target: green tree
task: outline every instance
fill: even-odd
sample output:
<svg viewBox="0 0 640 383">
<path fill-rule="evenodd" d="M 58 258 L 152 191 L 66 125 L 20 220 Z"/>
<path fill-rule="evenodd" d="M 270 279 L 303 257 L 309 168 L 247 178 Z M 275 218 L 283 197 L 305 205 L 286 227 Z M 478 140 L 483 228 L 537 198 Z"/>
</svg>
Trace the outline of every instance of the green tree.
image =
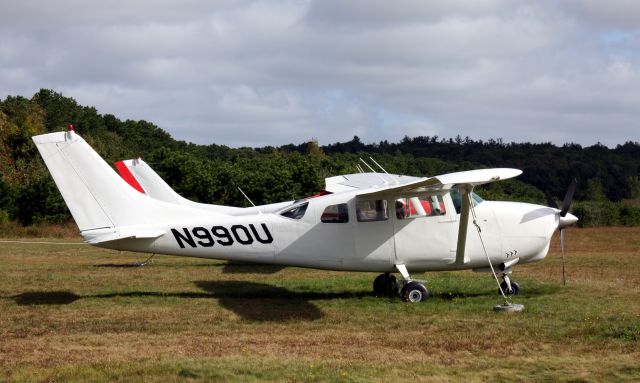
<svg viewBox="0 0 640 383">
<path fill-rule="evenodd" d="M 586 199 L 592 201 L 601 201 L 599 202 L 607 201 L 607 198 L 604 192 L 604 188 L 600 179 L 595 178 L 591 178 L 587 180 L 586 191 Z"/>
<path fill-rule="evenodd" d="M 636 175 L 634 176 L 628 176 L 627 181 L 630 193 L 630 198 L 635 199 L 636 199 L 640 198 L 640 178 Z"/>
</svg>

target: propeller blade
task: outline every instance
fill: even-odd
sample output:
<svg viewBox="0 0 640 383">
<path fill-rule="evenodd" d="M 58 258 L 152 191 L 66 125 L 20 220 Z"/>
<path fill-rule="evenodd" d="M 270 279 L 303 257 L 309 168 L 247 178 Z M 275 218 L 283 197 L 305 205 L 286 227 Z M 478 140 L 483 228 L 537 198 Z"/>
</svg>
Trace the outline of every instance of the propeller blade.
<svg viewBox="0 0 640 383">
<path fill-rule="evenodd" d="M 566 285 L 565 268 L 565 264 L 564 237 L 564 229 L 561 229 L 560 232 L 561 251 L 562 257 L 562 279 L 563 285 Z"/>
<path fill-rule="evenodd" d="M 558 209 L 559 208 L 555 199 L 547 190 L 545 193 L 545 194 L 547 201 L 548 206 L 552 208 Z"/>
<path fill-rule="evenodd" d="M 577 180 L 575 177 L 569 186 L 569 187 L 565 195 L 562 206 L 562 209 L 559 216 L 563 217 L 567 214 L 576 189 L 577 184 Z"/>
</svg>

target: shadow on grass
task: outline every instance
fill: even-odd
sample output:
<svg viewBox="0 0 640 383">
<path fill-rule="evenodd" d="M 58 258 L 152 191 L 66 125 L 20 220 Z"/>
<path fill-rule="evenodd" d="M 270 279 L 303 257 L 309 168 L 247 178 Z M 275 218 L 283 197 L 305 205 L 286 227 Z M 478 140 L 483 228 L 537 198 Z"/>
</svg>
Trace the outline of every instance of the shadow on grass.
<svg viewBox="0 0 640 383">
<path fill-rule="evenodd" d="M 304 321 L 316 320 L 322 318 L 325 314 L 311 301 L 365 297 L 372 296 L 367 292 L 296 292 L 284 288 L 261 283 L 242 281 L 195 281 L 195 285 L 205 291 L 201 292 L 167 292 L 139 291 L 119 292 L 81 296 L 68 291 L 47 291 L 27 292 L 11 297 L 17 305 L 65 305 L 70 304 L 80 299 L 105 299 L 121 297 L 174 297 L 188 299 L 218 299 L 221 306 L 232 311 L 244 319 L 254 321 L 287 321 L 291 320 Z"/>
<path fill-rule="evenodd" d="M 138 263 L 123 263 L 119 264 L 115 263 L 110 263 L 106 264 L 101 264 L 93 265 L 93 267 L 104 268 L 136 268 L 145 266 L 144 264 Z"/>
<path fill-rule="evenodd" d="M 110 293 L 81 296 L 68 291 L 45 291 L 27 292 L 11 297 L 17 305 L 67 305 L 84 298 L 92 298 L 105 299 L 121 297 L 171 297 L 189 299 L 217 299 L 221 306 L 235 313 L 245 320 L 256 321 L 275 321 L 304 320 L 308 321 L 320 319 L 324 314 L 312 301 L 360 298 L 373 296 L 370 292 L 296 292 L 285 288 L 262 283 L 243 281 L 195 281 L 194 284 L 204 292 L 170 292 L 136 291 Z M 457 291 L 432 293 L 432 299 L 448 300 L 488 296 L 486 291 L 463 292 Z M 550 285 L 534 287 L 522 296 L 528 297 L 553 294 L 560 290 L 560 286 Z"/>
<path fill-rule="evenodd" d="M 333 296 L 323 295 L 312 296 L 307 293 L 297 293 L 284 288 L 260 283 L 240 281 L 195 281 L 196 285 L 218 299 L 220 304 L 227 309 L 232 311 L 246 320 L 259 321 L 318 320 L 324 315 L 320 309 L 309 300 L 315 299 L 334 299 L 343 296 L 338 294 Z"/>
<path fill-rule="evenodd" d="M 481 292 L 473 292 L 469 293 L 463 292 L 438 292 L 431 294 L 431 298 L 438 299 L 447 300 L 451 300 L 463 298 L 471 298 L 485 296 L 488 294 Z"/>
<path fill-rule="evenodd" d="M 37 292 L 26 292 L 12 297 L 16 304 L 21 305 L 66 305 L 74 302 L 82 297 L 71 292 L 67 291 L 52 291 L 50 292 L 41 291 Z"/>
<path fill-rule="evenodd" d="M 498 289 L 497 285 L 490 289 L 478 286 L 458 286 L 453 282 L 446 285 L 438 285 L 435 290 L 430 290 L 431 298 L 435 299 L 450 300 L 467 298 L 490 297 L 500 297 L 501 295 Z M 531 283 L 520 283 L 521 293 L 515 297 L 533 298 L 559 294 L 563 290 L 563 286 L 559 284 L 530 282 Z"/>
<path fill-rule="evenodd" d="M 222 272 L 226 274 L 241 274 L 245 273 L 268 274 L 273 274 L 278 272 L 285 268 L 285 266 L 276 265 L 262 264 L 239 262 L 228 262 L 222 267 Z"/>
</svg>

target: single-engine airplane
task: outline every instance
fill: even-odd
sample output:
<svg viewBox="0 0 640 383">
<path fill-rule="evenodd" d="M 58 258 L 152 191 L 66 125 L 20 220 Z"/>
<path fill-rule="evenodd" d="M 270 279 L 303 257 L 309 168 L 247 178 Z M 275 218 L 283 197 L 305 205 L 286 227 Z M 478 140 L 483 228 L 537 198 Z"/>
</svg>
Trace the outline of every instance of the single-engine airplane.
<svg viewBox="0 0 640 383">
<path fill-rule="evenodd" d="M 553 232 L 575 223 L 578 219 L 567 211 L 574 191 L 567 192 L 562 209 L 524 203 L 484 201 L 472 191 L 475 186 L 521 175 L 521 170 L 504 168 L 475 170 L 428 177 L 412 177 L 381 173 L 359 173 L 326 178 L 326 192 L 319 197 L 246 208 L 199 204 L 180 197 L 156 174 L 145 182 L 139 173 L 134 176 L 136 182 L 142 180 L 139 191 L 131 180 L 124 181 L 74 130 L 66 131 L 33 136 L 34 141 L 86 242 L 95 246 L 119 250 L 347 271 L 381 272 L 373 284 L 375 295 L 396 296 L 401 287 L 392 273 L 399 272 L 403 279 L 401 295 L 404 300 L 414 302 L 427 300 L 429 293 L 423 282 L 412 279 L 409 272 L 460 270 L 490 271 L 495 264 L 502 275 L 501 290 L 510 295 L 519 293 L 519 285 L 508 278 L 515 265 L 539 261 L 546 256 Z M 155 194 L 149 191 L 156 186 Z"/>
</svg>

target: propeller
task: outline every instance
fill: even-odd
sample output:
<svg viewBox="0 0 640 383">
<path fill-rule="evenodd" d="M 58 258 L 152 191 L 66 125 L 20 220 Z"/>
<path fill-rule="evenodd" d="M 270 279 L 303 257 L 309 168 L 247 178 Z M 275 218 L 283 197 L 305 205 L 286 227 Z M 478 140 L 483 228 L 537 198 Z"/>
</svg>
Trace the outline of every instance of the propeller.
<svg viewBox="0 0 640 383">
<path fill-rule="evenodd" d="M 577 185 L 577 180 L 578 179 L 574 178 L 569 186 L 564 198 L 562 208 L 560 215 L 561 217 L 565 217 L 568 212 L 569 208 L 575 192 Z"/>
<path fill-rule="evenodd" d="M 578 219 L 574 216 L 568 213 L 577 185 L 577 179 L 574 178 L 568 188 L 562 203 L 562 208 L 559 213 L 559 224 L 562 261 L 562 279 L 563 285 L 566 285 L 565 262 L 564 235 L 564 228 L 578 221 Z M 559 209 L 554 199 L 547 192 L 547 199 L 550 207 L 557 209 Z"/>
<path fill-rule="evenodd" d="M 564 230 L 562 227 L 560 230 L 561 254 L 562 256 L 562 279 L 563 285 L 566 285 L 565 268 L 565 260 L 564 241 Z"/>
</svg>

